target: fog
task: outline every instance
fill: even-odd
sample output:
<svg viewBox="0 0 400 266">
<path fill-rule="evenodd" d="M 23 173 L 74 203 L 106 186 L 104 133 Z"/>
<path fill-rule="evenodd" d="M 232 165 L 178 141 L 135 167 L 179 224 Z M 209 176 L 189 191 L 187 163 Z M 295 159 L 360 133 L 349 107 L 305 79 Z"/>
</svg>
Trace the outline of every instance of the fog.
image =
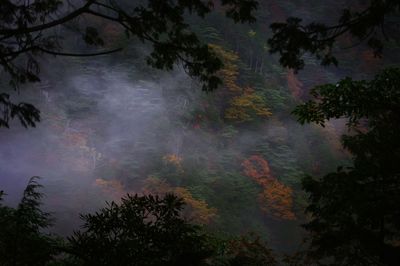
<svg viewBox="0 0 400 266">
<path fill-rule="evenodd" d="M 261 75 L 267 85 L 260 89 L 265 95 L 267 102 L 283 100 L 271 107 L 273 115 L 252 125 L 239 125 L 218 119 L 202 119 L 221 94 L 202 92 L 200 84 L 191 78 L 178 66 L 172 72 L 163 72 L 147 67 L 144 58 L 148 47 L 135 43 L 121 53 L 88 59 L 44 57 L 41 61 L 42 68 L 41 83 L 23 86 L 17 97 L 35 104 L 41 111 L 42 119 L 36 128 L 25 129 L 15 120 L 9 129 L 0 128 L 0 188 L 7 193 L 6 203 L 16 205 L 30 176 L 40 176 L 43 187 L 45 209 L 54 213 L 56 220 L 52 231 L 62 235 L 68 235 L 80 224 L 79 213 L 93 211 L 104 205 L 106 200 L 117 200 L 126 193 L 143 193 L 147 177 L 166 178 L 170 186 L 188 188 L 194 197 L 205 201 L 210 208 L 216 208 L 218 212 L 214 227 L 218 230 L 226 229 L 229 233 L 241 233 L 247 231 L 265 232 L 273 247 L 292 247 L 300 237 L 298 226 L 301 222 L 301 217 L 296 221 L 280 221 L 269 218 L 246 204 L 257 198 L 257 186 L 243 176 L 242 161 L 252 155 L 260 154 L 268 161 L 274 175 L 282 182 L 294 190 L 294 210 L 301 215 L 304 205 L 304 198 L 300 190 L 300 177 L 305 174 L 321 175 L 335 169 L 341 162 L 346 162 L 348 156 L 341 150 L 339 137 L 343 130 L 343 121 L 337 121 L 324 129 L 313 125 L 300 126 L 290 112 L 300 100 L 308 97 L 308 92 L 314 85 L 337 80 L 348 72 L 323 68 L 313 65 L 298 76 L 299 95 L 295 95 L 287 78 L 289 72 L 285 69 L 269 70 Z M 183 163 L 182 169 L 166 170 L 165 158 L 169 155 L 176 155 Z M 227 228 L 228 221 L 232 222 L 232 228 Z M 267 56 L 275 65 L 277 60 Z M 194 176 L 190 181 L 185 176 Z"/>
</svg>

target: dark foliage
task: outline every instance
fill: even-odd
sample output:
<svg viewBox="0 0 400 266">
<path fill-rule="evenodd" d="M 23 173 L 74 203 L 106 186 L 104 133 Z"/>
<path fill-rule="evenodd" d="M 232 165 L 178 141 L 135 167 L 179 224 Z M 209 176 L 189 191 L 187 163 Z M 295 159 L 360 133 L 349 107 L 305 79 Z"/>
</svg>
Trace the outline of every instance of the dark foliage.
<svg viewBox="0 0 400 266">
<path fill-rule="evenodd" d="M 24 192 L 22 199 L 16 209 L 2 205 L 2 191 L 0 194 L 0 265 L 9 266 L 42 266 L 49 262 L 57 252 L 57 240 L 50 235 L 41 232 L 51 225 L 49 213 L 43 212 L 40 208 L 40 201 L 42 194 L 36 190 L 41 187 L 37 182 L 37 177 L 32 177 Z"/>
<path fill-rule="evenodd" d="M 391 17 L 399 15 L 400 9 L 400 2 L 396 0 L 370 0 L 368 5 L 364 10 L 360 11 L 344 9 L 341 17 L 336 25 L 328 25 L 314 22 L 307 25 L 301 25 L 302 19 L 293 17 L 287 19 L 287 23 L 275 23 L 270 26 L 273 32 L 273 37 L 269 39 L 270 53 L 280 53 L 280 63 L 284 66 L 298 70 L 304 68 L 304 61 L 301 57 L 306 53 L 311 53 L 321 60 L 321 65 L 338 64 L 337 58 L 333 55 L 333 49 L 339 38 L 347 34 L 356 38 L 359 43 L 365 42 L 368 46 L 372 48 L 376 56 L 381 56 L 383 47 L 383 40 L 387 40 L 396 36 L 392 31 L 398 31 L 399 23 L 390 19 Z"/>
<path fill-rule="evenodd" d="M 294 112 L 299 118 L 300 123 L 315 122 L 323 125 L 325 119 L 344 117 L 348 119 L 348 126 L 352 134 L 343 136 L 343 145 L 353 156 L 354 166 L 345 168 L 341 167 L 335 172 L 318 179 L 309 177 L 303 180 L 303 187 L 309 194 L 310 203 L 307 209 L 312 218 L 304 227 L 311 233 L 309 237 L 311 248 L 308 254 L 316 260 L 324 261 L 323 265 L 400 265 L 400 208 L 400 168 L 398 163 L 400 159 L 400 69 L 394 68 L 385 70 L 371 81 L 354 81 L 348 78 L 335 85 L 330 84 L 317 87 L 312 93 L 315 98 L 297 108 Z"/>
<path fill-rule="evenodd" d="M 40 111 L 31 104 L 22 102 L 17 104 L 10 101 L 10 96 L 5 93 L 0 93 L 0 104 L 2 107 L 2 118 L 0 118 L 0 127 L 5 127 L 9 128 L 9 120 L 17 117 L 21 123 L 25 127 L 35 127 L 36 123 L 40 121 Z"/>
<path fill-rule="evenodd" d="M 262 265 L 271 266 L 278 265 L 275 255 L 258 236 L 251 235 L 235 238 L 224 239 L 204 232 L 199 226 L 191 224 L 181 217 L 184 204 L 182 199 L 168 193 L 163 197 L 149 195 L 145 196 L 129 195 L 121 199 L 121 204 L 111 202 L 94 214 L 80 215 L 84 223 L 82 231 L 77 231 L 65 241 L 53 235 L 46 234 L 42 231 L 51 225 L 50 214 L 42 211 L 40 207 L 40 200 L 43 195 L 36 190 L 41 187 L 37 182 L 37 177 L 32 177 L 25 191 L 23 198 L 17 208 L 13 208 L 2 205 L 3 190 L 0 194 L 0 264 L 5 266 L 12 265 L 24 266 L 33 265 L 72 265 L 76 266 L 85 265 L 144 265 L 155 266 L 206 265 L 257 266 Z"/>
<path fill-rule="evenodd" d="M 199 228 L 188 223 L 179 216 L 184 204 L 182 200 L 173 195 L 167 195 L 163 198 L 156 196 L 150 196 L 127 195 L 120 204 L 112 202 L 95 214 L 81 215 L 85 222 L 83 231 L 76 232 L 69 240 L 72 252 L 76 256 L 82 261 L 82 265 L 185 265 L 202 265 L 213 252 L 207 247 L 206 236 L 199 232 Z"/>
<path fill-rule="evenodd" d="M 237 239 L 230 240 L 228 244 L 225 256 L 226 256 L 230 266 L 253 266 L 258 265 L 273 266 L 278 265 L 275 257 L 273 253 L 259 237 L 250 235 L 248 236 L 243 236 Z"/>
</svg>

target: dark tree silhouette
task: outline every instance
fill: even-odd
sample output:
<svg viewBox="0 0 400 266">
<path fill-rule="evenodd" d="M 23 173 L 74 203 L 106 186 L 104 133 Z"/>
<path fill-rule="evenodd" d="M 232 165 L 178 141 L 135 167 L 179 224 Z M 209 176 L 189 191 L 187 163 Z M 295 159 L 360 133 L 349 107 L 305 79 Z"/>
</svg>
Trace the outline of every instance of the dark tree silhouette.
<svg viewBox="0 0 400 266">
<path fill-rule="evenodd" d="M 310 197 L 307 211 L 311 218 L 305 225 L 309 233 L 308 238 L 309 250 L 302 252 L 293 257 L 290 265 L 400 265 L 400 259 L 400 214 L 398 206 L 400 205 L 400 168 L 398 162 L 400 158 L 400 68 L 390 68 L 385 70 L 371 81 L 357 81 L 347 78 L 337 83 L 318 86 L 310 92 L 313 99 L 297 107 L 293 113 L 297 116 L 300 123 L 316 123 L 323 126 L 326 120 L 338 118 L 348 118 L 349 135 L 342 136 L 343 146 L 352 154 L 354 163 L 353 167 L 339 167 L 337 171 L 320 178 L 306 177 L 303 181 L 303 187 Z M 354 45 L 365 43 L 374 50 L 376 56 L 381 56 L 385 42 L 390 39 L 398 39 L 400 35 L 398 31 L 400 7 L 400 2 L 393 0 L 371 0 L 365 3 L 365 9 L 360 11 L 345 9 L 337 25 L 330 26 L 314 22 L 304 26 L 299 18 L 289 18 L 286 23 L 276 23 L 271 25 L 273 36 L 269 41 L 271 52 L 280 54 L 280 63 L 284 66 L 298 70 L 304 67 L 303 55 L 308 52 L 320 59 L 322 65 L 337 64 L 333 49 L 341 37 L 346 35 L 357 39 Z"/>
<path fill-rule="evenodd" d="M 310 249 L 307 254 L 324 265 L 400 265 L 400 168 L 399 164 L 400 152 L 400 69 L 394 68 L 383 71 L 371 81 L 357 81 L 347 78 L 338 83 L 319 86 L 312 91 L 313 99 L 297 107 L 294 112 L 301 123 L 314 122 L 323 125 L 326 119 L 345 117 L 348 121 L 348 125 L 351 134 L 342 136 L 343 146 L 352 154 L 354 162 L 353 167 L 339 167 L 337 172 L 331 173 L 321 178 L 314 178 L 308 177 L 303 180 L 303 187 L 309 194 L 310 203 L 306 211 L 311 215 L 311 219 L 304 227 L 309 231 Z"/>
<path fill-rule="evenodd" d="M 24 191 L 22 199 L 16 209 L 2 205 L 2 197 L 4 193 L 0 192 L 0 265 L 9 266 L 42 266 L 52 260 L 54 255 L 58 253 L 57 249 L 58 243 L 57 239 L 50 235 L 43 233 L 42 230 L 47 228 L 51 225 L 50 214 L 43 211 L 40 209 L 42 194 L 36 190 L 41 187 L 37 182 L 38 177 L 32 177 L 29 181 L 28 185 Z"/>
<path fill-rule="evenodd" d="M 82 215 L 84 230 L 76 232 L 69 240 L 72 253 L 81 260 L 82 265 L 155 265 L 204 265 L 206 259 L 213 253 L 207 244 L 207 237 L 199 231 L 199 227 L 190 224 L 181 217 L 181 212 L 184 205 L 183 200 L 171 194 L 167 194 L 166 197 L 129 195 L 121 199 L 121 204 L 112 202 L 94 214 Z"/>
<path fill-rule="evenodd" d="M 122 265 L 175 266 L 208 265 L 257 266 L 261 265 L 272 266 L 277 265 L 277 260 L 274 254 L 259 237 L 252 235 L 235 238 L 224 238 L 204 232 L 200 226 L 191 224 L 186 220 L 182 218 L 183 200 L 171 194 L 167 194 L 163 197 L 148 195 L 144 196 L 134 195 L 128 195 L 121 199 L 121 203 L 110 202 L 105 207 L 92 214 L 80 215 L 84 223 L 80 231 L 75 231 L 73 235 L 66 239 L 42 232 L 51 225 L 51 215 L 40 209 L 42 194 L 36 190 L 41 187 L 37 182 L 37 177 L 32 177 L 29 182 L 22 199 L 17 208 L 7 207 L 2 204 L 3 191 L 0 191 L 0 262 L 1 266 L 70 265 L 80 266 L 91 265 Z"/>
</svg>

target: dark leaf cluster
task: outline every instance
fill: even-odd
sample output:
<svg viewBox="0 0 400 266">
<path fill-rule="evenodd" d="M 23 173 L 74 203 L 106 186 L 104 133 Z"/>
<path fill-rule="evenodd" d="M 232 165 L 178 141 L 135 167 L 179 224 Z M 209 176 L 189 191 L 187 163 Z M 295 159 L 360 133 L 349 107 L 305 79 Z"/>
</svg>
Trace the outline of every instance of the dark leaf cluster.
<svg viewBox="0 0 400 266">
<path fill-rule="evenodd" d="M 381 56 L 383 48 L 383 41 L 396 37 L 389 32 L 393 27 L 392 23 L 398 26 L 398 22 L 390 20 L 389 18 L 398 16 L 400 11 L 400 3 L 396 0 L 369 0 L 368 7 L 361 11 L 357 11 L 348 9 L 344 9 L 337 25 L 329 25 L 313 22 L 307 25 L 303 25 L 301 19 L 292 17 L 287 19 L 286 23 L 273 23 L 271 27 L 273 35 L 268 42 L 270 46 L 270 53 L 279 53 L 281 65 L 298 70 L 304 68 L 304 62 L 303 55 L 307 53 L 314 55 L 320 60 L 322 65 L 339 64 L 336 58 L 333 54 L 333 50 L 340 37 L 346 35 L 356 38 L 359 43 L 365 42 L 369 47 L 373 49 L 375 56 Z"/>
<path fill-rule="evenodd" d="M 10 99 L 9 95 L 5 93 L 0 93 L 0 104 L 2 111 L 2 116 L 0 119 L 0 127 L 9 127 L 9 121 L 15 117 L 17 117 L 21 123 L 25 127 L 35 127 L 36 123 L 40 121 L 40 111 L 31 104 L 22 102 L 17 104 L 13 103 Z"/>
</svg>

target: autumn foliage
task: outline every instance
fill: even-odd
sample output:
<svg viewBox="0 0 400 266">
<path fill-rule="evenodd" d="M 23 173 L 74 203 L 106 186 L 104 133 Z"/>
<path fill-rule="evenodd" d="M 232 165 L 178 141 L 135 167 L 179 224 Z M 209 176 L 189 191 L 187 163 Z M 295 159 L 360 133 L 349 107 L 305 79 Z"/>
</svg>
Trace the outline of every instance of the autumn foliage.
<svg viewBox="0 0 400 266">
<path fill-rule="evenodd" d="M 267 161 L 260 156 L 256 155 L 254 155 L 249 158 L 243 161 L 242 165 L 244 168 L 244 172 L 246 176 L 250 177 L 259 184 L 264 186 L 268 183 L 268 179 L 272 179 L 272 177 L 269 165 Z"/>
<path fill-rule="evenodd" d="M 229 259 L 230 265 L 263 265 L 274 266 L 278 264 L 271 249 L 267 247 L 265 242 L 260 239 L 260 237 L 250 234 L 251 235 L 246 235 L 236 239 L 233 239 L 227 243 L 227 247 L 226 254 Z"/>
<path fill-rule="evenodd" d="M 144 182 L 144 187 L 143 191 L 145 195 L 146 194 L 165 195 L 167 193 L 172 193 L 179 197 L 183 199 L 186 204 L 183 214 L 186 218 L 196 223 L 201 224 L 210 224 L 217 215 L 217 211 L 215 208 L 209 207 L 207 203 L 203 200 L 194 198 L 188 189 L 181 187 L 173 187 L 166 182 L 155 177 L 148 177 Z"/>
<path fill-rule="evenodd" d="M 252 88 L 249 87 L 244 89 L 242 94 L 238 96 L 232 98 L 230 102 L 230 107 L 226 109 L 225 116 L 226 119 L 242 122 L 254 120 L 254 117 L 269 117 L 272 113 L 265 106 L 264 100 L 261 96 L 256 94 Z"/>
<path fill-rule="evenodd" d="M 225 66 L 219 71 L 219 75 L 223 81 L 224 85 L 224 94 L 220 97 L 228 100 L 227 108 L 224 111 L 224 118 L 230 121 L 241 123 L 251 121 L 257 118 L 265 118 L 271 116 L 270 110 L 268 109 L 262 96 L 256 92 L 253 88 L 246 86 L 240 86 L 238 81 L 239 73 L 239 68 L 237 64 L 239 60 L 239 56 L 235 53 L 227 50 L 220 46 L 210 44 L 209 46 L 222 60 Z"/>
<path fill-rule="evenodd" d="M 204 200 L 200 200 L 193 197 L 193 196 L 188 189 L 181 187 L 177 187 L 173 189 L 174 194 L 183 199 L 186 204 L 186 208 L 183 212 L 183 215 L 190 220 L 200 224 L 210 224 L 217 215 L 217 210 L 208 206 L 208 205 Z"/>
<path fill-rule="evenodd" d="M 168 154 L 164 156 L 163 156 L 162 160 L 163 158 L 164 163 L 173 165 L 178 168 L 181 168 L 182 166 L 182 157 L 179 156 L 175 154 Z"/>
<path fill-rule="evenodd" d="M 241 92 L 242 88 L 238 84 L 239 69 L 237 65 L 239 58 L 238 54 L 227 50 L 220 46 L 219 45 L 209 44 L 209 47 L 220 57 L 224 64 L 223 68 L 219 71 L 219 75 L 222 79 L 225 88 L 227 88 L 231 92 Z"/>
<path fill-rule="evenodd" d="M 259 196 L 259 201 L 266 204 L 261 206 L 261 209 L 266 213 L 268 213 L 274 217 L 277 217 L 288 220 L 292 220 L 295 219 L 295 215 L 291 210 L 293 203 L 292 194 L 293 192 L 291 188 L 283 184 L 277 180 L 274 179 L 269 182 L 268 186 L 264 188 L 263 192 Z"/>
<path fill-rule="evenodd" d="M 254 155 L 243 161 L 242 165 L 244 169 L 244 174 L 249 177 L 259 185 L 263 189 L 258 198 L 261 206 L 261 210 L 267 214 L 273 217 L 286 220 L 293 220 L 296 218 L 292 210 L 293 202 L 292 193 L 293 195 L 293 190 L 279 181 L 272 174 L 268 162 L 259 155 Z"/>
</svg>

